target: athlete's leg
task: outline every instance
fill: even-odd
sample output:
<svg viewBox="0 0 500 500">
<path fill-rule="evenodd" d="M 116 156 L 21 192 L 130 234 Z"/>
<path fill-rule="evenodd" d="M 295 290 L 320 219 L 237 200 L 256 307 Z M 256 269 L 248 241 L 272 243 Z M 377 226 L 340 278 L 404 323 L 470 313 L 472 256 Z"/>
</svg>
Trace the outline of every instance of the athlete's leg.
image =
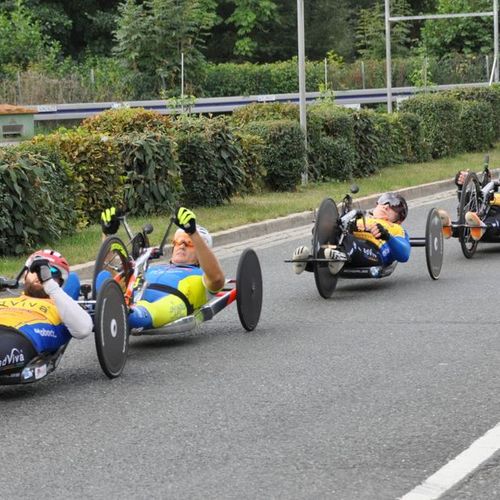
<svg viewBox="0 0 500 500">
<path fill-rule="evenodd" d="M 367 241 L 358 239 L 351 234 L 347 234 L 344 239 L 342 246 L 349 258 L 348 267 L 365 267 L 378 265 L 382 265 L 382 260 L 377 248 L 371 243 Z"/>
<path fill-rule="evenodd" d="M 129 315 L 129 324 L 131 328 L 142 328 L 146 329 L 153 328 L 157 328 L 183 317 L 187 316 L 187 311 L 185 303 L 178 297 L 174 295 L 167 295 L 154 302 L 149 302 L 142 300 L 135 304 Z"/>
</svg>

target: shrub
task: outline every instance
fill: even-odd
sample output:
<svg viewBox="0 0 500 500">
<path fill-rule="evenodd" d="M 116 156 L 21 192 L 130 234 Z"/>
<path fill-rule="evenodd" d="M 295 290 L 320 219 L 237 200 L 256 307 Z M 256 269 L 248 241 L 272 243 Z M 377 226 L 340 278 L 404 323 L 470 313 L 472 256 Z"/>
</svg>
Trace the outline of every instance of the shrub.
<svg viewBox="0 0 500 500">
<path fill-rule="evenodd" d="M 275 120 L 287 119 L 288 120 L 299 120 L 299 107 L 294 104 L 268 103 L 254 103 L 235 109 L 232 114 L 232 119 L 236 124 L 241 125 L 256 121 Z"/>
<path fill-rule="evenodd" d="M 403 161 L 408 162 L 422 162 L 430 159 L 430 152 L 426 141 L 424 135 L 420 117 L 414 113 L 404 112 L 399 112 L 392 115 L 394 118 L 394 126 L 397 131 L 397 136 L 393 139 L 397 142 Z"/>
<path fill-rule="evenodd" d="M 354 113 L 354 132 L 356 148 L 358 160 L 354 173 L 354 177 L 363 177 L 368 176 L 374 173 L 380 168 L 383 157 L 383 138 L 376 126 L 376 112 L 365 110 L 361 110 Z"/>
<path fill-rule="evenodd" d="M 423 94 L 407 100 L 402 103 L 400 110 L 415 113 L 420 117 L 424 136 L 430 152 L 433 158 L 440 158 L 446 156 L 450 156 L 460 151 L 460 114 L 461 107 L 458 101 L 450 96 L 439 94 Z"/>
<path fill-rule="evenodd" d="M 152 132 L 167 133 L 172 126 L 170 118 L 155 111 L 146 110 L 143 108 L 122 108 L 108 110 L 93 116 L 84 120 L 82 124 L 82 128 L 91 132 L 96 133 L 109 134 L 114 136 L 134 132 L 144 132 L 148 131 Z"/>
<path fill-rule="evenodd" d="M 263 139 L 264 147 L 262 154 L 262 159 L 266 172 L 265 181 L 267 186 L 276 191 L 294 191 L 301 180 L 301 175 L 305 169 L 305 152 L 304 136 L 299 123 L 295 121 L 281 120 L 277 121 L 255 122 L 248 124 L 246 130 L 259 136 Z"/>
<path fill-rule="evenodd" d="M 220 205 L 227 201 L 240 190 L 244 182 L 244 173 L 242 169 L 243 155 L 239 144 L 235 136 L 229 127 L 227 119 L 222 117 L 210 119 L 204 118 L 194 118 L 186 116 L 179 116 L 175 122 L 175 128 L 182 182 L 185 191 L 183 197 L 184 201 L 191 206 L 197 205 L 214 206 Z"/>
<path fill-rule="evenodd" d="M 242 166 L 244 173 L 244 180 L 242 188 L 242 193 L 249 194 L 261 192 L 265 186 L 265 181 L 266 171 L 263 162 L 263 153 L 265 145 L 262 137 L 248 132 L 243 129 L 235 129 L 235 135 L 239 142 L 242 153 Z"/>
<path fill-rule="evenodd" d="M 174 144 L 169 136 L 156 133 L 147 132 L 143 133 L 133 133 L 119 138 L 118 143 L 120 150 L 121 168 L 125 177 L 123 200 L 127 212 L 133 215 L 143 215 L 161 212 L 171 212 L 178 202 L 182 188 L 179 168 L 176 161 Z"/>
<path fill-rule="evenodd" d="M 463 149 L 468 152 L 479 151 L 490 148 L 493 144 L 495 136 L 493 121 L 492 116 L 493 114 L 491 106 L 486 101 L 465 101 L 460 104 L 462 104 L 460 116 L 461 128 L 461 144 Z"/>
<path fill-rule="evenodd" d="M 91 133 L 81 128 L 68 131 L 59 131 L 49 135 L 34 137 L 33 142 L 37 144 L 43 144 L 58 152 L 66 166 L 66 170 L 71 181 L 73 190 L 75 194 L 74 205 L 77 211 L 80 226 L 86 225 L 91 221 L 98 221 L 101 210 L 110 206 L 121 205 L 123 194 L 123 171 L 117 142 L 112 138 Z"/>
<path fill-rule="evenodd" d="M 49 149 L 29 144 L 18 147 L 0 149 L 0 255 L 11 255 L 29 252 L 39 245 L 73 230 L 76 224 L 76 215 L 73 209 L 73 193 L 65 171 L 58 157 Z"/>
</svg>

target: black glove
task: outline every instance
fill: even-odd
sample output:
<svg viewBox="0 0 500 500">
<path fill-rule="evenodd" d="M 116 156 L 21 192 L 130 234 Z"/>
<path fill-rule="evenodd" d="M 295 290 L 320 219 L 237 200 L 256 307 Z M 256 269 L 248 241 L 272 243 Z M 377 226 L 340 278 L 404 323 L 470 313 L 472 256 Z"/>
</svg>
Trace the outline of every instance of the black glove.
<svg viewBox="0 0 500 500">
<path fill-rule="evenodd" d="M 111 235 L 115 234 L 118 230 L 120 225 L 120 221 L 118 218 L 121 214 L 121 210 L 114 208 L 116 207 L 112 207 L 105 210 L 101 213 L 101 218 L 100 222 L 102 229 L 103 233 L 107 235 Z"/>
<path fill-rule="evenodd" d="M 389 232 L 382 224 L 378 223 L 376 225 L 380 233 L 380 235 L 379 239 L 386 241 L 390 239 L 391 236 Z"/>
<path fill-rule="evenodd" d="M 177 211 L 176 215 L 173 221 L 175 224 L 189 234 L 193 234 L 196 230 L 196 218 L 194 213 L 190 210 L 184 207 L 180 207 Z"/>
<path fill-rule="evenodd" d="M 49 261 L 43 257 L 37 256 L 30 265 L 29 272 L 36 273 L 40 282 L 43 283 L 47 281 L 52 278 L 52 273 L 50 267 Z"/>
</svg>

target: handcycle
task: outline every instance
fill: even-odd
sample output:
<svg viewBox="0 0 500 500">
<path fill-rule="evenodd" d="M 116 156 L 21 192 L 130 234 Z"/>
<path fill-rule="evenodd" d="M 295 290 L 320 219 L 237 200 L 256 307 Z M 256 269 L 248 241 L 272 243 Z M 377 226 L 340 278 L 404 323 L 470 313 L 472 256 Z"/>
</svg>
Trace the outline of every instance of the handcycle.
<svg viewBox="0 0 500 500">
<path fill-rule="evenodd" d="M 325 198 L 321 203 L 315 215 L 312 240 L 312 254 L 307 260 L 301 261 L 288 259 L 284 262 L 306 262 L 312 265 L 316 286 L 320 296 L 326 299 L 332 296 L 339 278 L 350 279 L 380 279 L 390 276 L 396 268 L 397 260 L 388 265 L 378 265 L 362 267 L 351 266 L 347 263 L 338 273 L 332 274 L 328 264 L 337 260 L 324 257 L 324 249 L 328 247 L 339 247 L 348 233 L 352 233 L 357 225 L 357 220 L 365 218 L 365 212 L 355 207 L 351 194 L 358 193 L 358 186 L 352 185 L 350 194 L 345 195 L 339 208 L 332 198 Z M 410 246 L 415 247 L 423 247 L 425 250 L 427 269 L 432 280 L 439 279 L 443 261 L 443 243 L 442 224 L 437 209 L 433 208 L 428 213 L 426 225 L 425 236 L 410 238 Z"/>
<path fill-rule="evenodd" d="M 452 234 L 459 239 L 460 244 L 463 255 L 469 259 L 473 257 L 477 249 L 479 241 L 472 238 L 471 231 L 471 226 L 466 223 L 466 212 L 475 212 L 482 221 L 493 211 L 500 211 L 500 196 L 497 191 L 500 186 L 500 180 L 492 181 L 491 173 L 489 167 L 489 156 L 487 155 L 484 160 L 483 169 L 481 173 L 469 172 L 466 177 L 462 185 L 462 190 L 458 189 L 459 200 L 457 208 L 457 214 L 458 220 L 451 223 Z M 500 243 L 500 234 L 497 236 L 486 231 L 485 235 L 481 238 L 481 242 Z"/>
<path fill-rule="evenodd" d="M 102 319 L 99 329 L 96 333 L 96 345 L 99 361 L 104 372 L 111 378 L 118 376 L 123 370 L 127 356 L 129 336 L 156 335 L 183 333 L 191 331 L 204 322 L 210 320 L 231 303 L 236 301 L 239 320 L 245 330 L 250 331 L 255 329 L 260 318 L 263 292 L 262 283 L 262 274 L 259 260 L 254 250 L 250 248 L 245 249 L 240 256 L 235 278 L 227 279 L 224 287 L 199 309 L 188 311 L 188 315 L 157 328 L 130 331 L 126 329 L 117 331 L 113 324 L 114 313 L 112 308 L 121 303 L 127 310 L 134 305 L 134 298 L 140 296 L 145 285 L 144 276 L 151 262 L 164 256 L 169 234 L 173 224 L 171 219 L 159 246 L 149 246 L 149 242 L 144 236 L 144 228 L 140 237 L 134 234 L 126 224 L 126 216 L 121 216 L 120 221 L 124 223 L 129 240 L 128 245 L 118 236 L 108 236 L 102 243 L 95 262 L 92 283 L 93 294 L 99 305 L 96 309 Z M 104 270 L 109 277 L 100 284 Z M 108 295 L 109 288 L 110 301 L 98 300 Z M 154 229 L 147 225 L 147 235 Z M 106 310 L 109 306 L 110 310 L 109 318 Z M 130 254 L 128 248 L 132 248 L 134 253 Z"/>
<path fill-rule="evenodd" d="M 21 331 L 17 329 L 0 325 L 0 385 L 27 384 L 40 381 L 57 368 L 69 342 L 62 345 L 54 352 L 44 352 L 38 353 L 29 338 Z M 128 327 L 125 314 L 126 310 L 124 301 L 120 302 L 120 291 L 118 285 L 108 287 L 106 293 L 100 295 L 95 299 L 89 299 L 90 286 L 85 284 L 69 293 L 92 317 L 94 325 L 94 333 L 97 339 L 102 324 L 111 317 L 108 306 L 107 316 L 102 315 L 107 311 L 102 305 L 114 296 L 117 300 L 114 306 L 112 321 L 114 331 L 126 330 Z M 0 277 L 0 291 L 19 289 L 20 282 L 28 267 L 24 266 L 14 279 Z M 76 277 L 76 273 L 70 273 L 67 285 Z M 0 300 L 9 300 L 8 297 Z M 74 297 L 75 292 L 78 296 Z M 79 283 L 79 279 L 75 280 Z"/>
<path fill-rule="evenodd" d="M 159 247 L 150 247 L 147 236 L 154 229 L 148 225 L 134 235 L 122 217 L 129 240 L 128 245 L 116 236 L 110 236 L 102 243 L 95 262 L 92 285 L 81 284 L 77 301 L 93 318 L 95 344 L 98 360 L 102 370 L 111 379 L 121 375 L 127 358 L 131 332 L 128 323 L 128 311 L 133 302 L 133 293 L 140 291 L 141 279 L 150 262 L 162 256 L 172 223 L 168 227 Z M 255 329 L 260 318 L 262 303 L 262 275 L 259 260 L 254 250 L 247 248 L 242 252 L 237 265 L 236 279 L 227 279 L 223 289 L 204 305 L 187 316 L 159 328 L 131 333 L 135 335 L 151 335 L 181 333 L 191 331 L 202 323 L 211 319 L 232 302 L 236 302 L 239 319 L 245 330 L 250 331 Z M 68 344 L 64 344 L 55 352 L 37 353 L 29 340 L 19 331 L 9 327 L 0 326 L 0 385 L 26 384 L 39 381 L 57 368 Z M 27 267 L 23 268 L 14 279 L 0 277 L 0 291 L 18 289 Z M 97 286 L 98 277 L 101 270 L 108 270 L 112 275 Z M 1 365 L 6 360 L 5 366 Z"/>
</svg>

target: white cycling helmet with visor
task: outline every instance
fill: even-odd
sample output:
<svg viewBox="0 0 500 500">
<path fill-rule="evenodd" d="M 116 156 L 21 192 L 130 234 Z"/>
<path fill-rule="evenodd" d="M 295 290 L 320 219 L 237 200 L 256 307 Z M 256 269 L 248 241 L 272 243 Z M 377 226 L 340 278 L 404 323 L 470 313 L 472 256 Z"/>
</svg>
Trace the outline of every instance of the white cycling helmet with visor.
<svg viewBox="0 0 500 500">
<path fill-rule="evenodd" d="M 388 204 L 399 216 L 399 222 L 403 222 L 406 218 L 408 214 L 408 206 L 406 201 L 403 196 L 397 193 L 392 192 L 388 192 L 381 195 L 377 201 L 377 204 L 384 205 Z"/>
</svg>

